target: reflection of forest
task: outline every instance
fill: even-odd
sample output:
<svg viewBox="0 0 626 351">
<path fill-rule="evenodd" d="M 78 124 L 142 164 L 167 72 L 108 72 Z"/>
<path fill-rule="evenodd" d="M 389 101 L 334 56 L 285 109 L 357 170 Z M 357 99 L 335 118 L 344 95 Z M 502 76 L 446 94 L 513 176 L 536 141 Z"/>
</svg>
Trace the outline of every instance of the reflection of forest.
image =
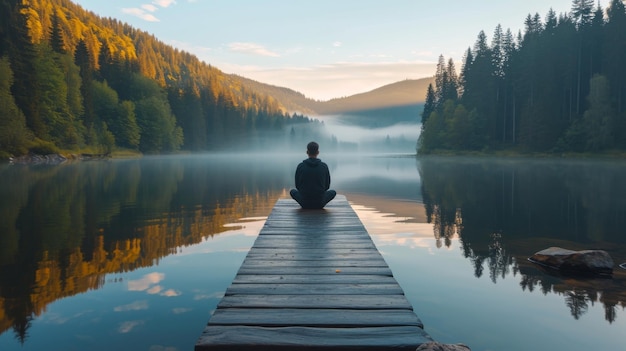
<svg viewBox="0 0 626 351">
<path fill-rule="evenodd" d="M 626 239 L 621 232 L 626 224 L 626 168 L 605 162 L 537 160 L 533 161 L 473 160 L 450 158 L 428 158 L 419 161 L 419 170 L 422 182 L 422 193 L 429 223 L 433 223 L 438 245 L 450 246 L 452 236 L 459 235 L 463 253 L 472 263 L 476 277 L 484 276 L 486 268 L 492 282 L 511 274 L 521 274 L 521 289 L 532 291 L 538 288 L 545 294 L 550 292 L 563 295 L 575 319 L 585 313 L 590 304 L 601 302 L 605 309 L 606 321 L 615 321 L 617 305 L 626 308 L 626 272 L 617 266 L 612 279 L 576 279 L 554 275 L 538 269 L 525 260 L 534 253 L 549 246 L 560 246 L 575 250 L 597 248 L 607 250 L 617 263 L 626 261 Z"/>
<path fill-rule="evenodd" d="M 13 327 L 17 337 L 23 341 L 27 336 L 31 320 L 45 311 L 46 306 L 53 301 L 103 286 L 106 274 L 132 270 L 153 265 L 161 258 L 176 252 L 179 247 L 198 243 L 210 236 L 228 230 L 223 226 L 245 216 L 268 215 L 256 212 L 260 208 L 269 209 L 281 194 L 282 188 L 270 186 L 259 191 L 255 172 L 235 176 L 232 182 L 225 183 L 222 179 L 228 171 L 221 167 L 218 171 L 209 166 L 189 168 L 184 164 L 174 162 L 148 163 L 119 161 L 48 167 L 12 167 L 0 169 L 0 175 L 7 186 L 0 186 L 0 195 L 4 198 L 0 205 L 0 334 Z"/>
</svg>

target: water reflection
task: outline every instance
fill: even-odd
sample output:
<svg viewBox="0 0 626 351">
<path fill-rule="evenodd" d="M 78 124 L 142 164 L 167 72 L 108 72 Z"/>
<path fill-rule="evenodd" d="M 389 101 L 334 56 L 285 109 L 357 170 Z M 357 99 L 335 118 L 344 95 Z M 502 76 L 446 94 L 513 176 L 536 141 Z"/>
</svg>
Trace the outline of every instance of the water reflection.
<svg viewBox="0 0 626 351">
<path fill-rule="evenodd" d="M 266 216 L 274 203 L 283 193 L 285 179 L 274 176 L 276 165 L 234 162 L 221 158 L 156 159 L 104 162 L 88 162 L 57 166 L 5 166 L 1 168 L 0 205 L 0 334 L 12 328 L 21 344 L 28 338 L 32 320 L 44 313 L 47 305 L 59 299 L 100 288 L 104 285 L 106 273 L 126 272 L 156 264 L 163 258 L 229 229 L 225 225 L 245 216 Z M 159 284 L 159 276 L 156 272 L 140 281 L 128 281 L 129 289 L 144 289 L 149 293 L 173 296 L 178 292 L 174 289 L 164 290 Z M 122 329 L 130 330 L 137 325 L 128 325 Z M 119 308 L 138 308 L 134 305 Z"/>
<path fill-rule="evenodd" d="M 626 307 L 626 273 L 617 266 L 613 279 L 576 279 L 552 275 L 527 262 L 526 258 L 535 252 L 550 246 L 560 246 L 575 250 L 599 248 L 608 251 L 618 263 L 626 260 L 626 237 L 622 234 L 626 223 L 626 166 L 610 162 L 536 160 L 532 161 L 512 160 L 474 160 L 451 158 L 426 158 L 417 163 L 422 183 L 422 194 L 428 222 L 433 224 L 437 247 L 443 242 L 448 248 L 455 236 L 459 235 L 463 254 L 472 264 L 477 279 L 487 273 L 493 284 L 509 275 L 521 275 L 520 282 L 521 289 L 532 291 L 538 288 L 545 294 L 552 293 L 562 295 L 576 320 L 586 312 L 589 304 L 602 303 L 605 309 L 605 319 L 611 323 L 615 321 L 617 306 Z"/>
<path fill-rule="evenodd" d="M 78 339 L 64 340 L 78 328 L 91 341 L 82 343 L 83 349 L 112 348 L 134 350 L 139 341 L 160 338 L 159 345 L 191 345 L 208 319 L 208 301 L 216 304 L 222 291 L 231 281 L 253 239 L 278 197 L 289 197 L 285 191 L 292 186 L 294 167 L 304 156 L 240 158 L 214 155 L 104 162 L 89 162 L 57 166 L 0 166 L 0 342 L 10 339 L 4 334 L 14 334 L 31 349 L 59 337 L 59 349 Z M 617 263 L 626 262 L 626 238 L 621 231 L 626 223 L 626 166 L 610 162 L 512 161 L 430 158 L 324 157 L 333 175 L 333 187 L 348 197 L 359 214 L 368 213 L 363 220 L 399 280 L 435 339 L 467 331 L 468 338 L 450 341 L 471 343 L 470 335 L 513 340 L 522 328 L 529 328 L 529 309 L 553 323 L 589 328 L 583 317 L 594 318 L 599 305 L 612 326 L 625 326 L 619 307 L 626 308 L 626 270 L 616 269 L 613 279 L 574 279 L 545 272 L 525 259 L 535 252 L 554 245 L 575 249 L 596 248 L 608 250 Z M 518 316 L 521 326 L 508 331 L 496 322 L 490 329 L 472 319 L 488 324 L 506 314 Z M 231 244 L 224 231 L 245 232 L 247 245 Z M 597 343 L 615 339 L 609 326 L 593 332 Z M 219 278 L 219 287 L 206 287 L 205 275 Z M 500 307 L 492 301 L 501 301 L 502 311 L 490 312 L 480 306 Z M 228 254 L 216 249 L 216 243 L 229 246 Z M 100 324 L 87 322 L 86 318 L 107 319 Z M 486 342 L 484 349 L 502 349 Z M 21 349 L 17 341 L 7 349 Z M 200 273 L 198 267 L 209 267 Z"/>
</svg>

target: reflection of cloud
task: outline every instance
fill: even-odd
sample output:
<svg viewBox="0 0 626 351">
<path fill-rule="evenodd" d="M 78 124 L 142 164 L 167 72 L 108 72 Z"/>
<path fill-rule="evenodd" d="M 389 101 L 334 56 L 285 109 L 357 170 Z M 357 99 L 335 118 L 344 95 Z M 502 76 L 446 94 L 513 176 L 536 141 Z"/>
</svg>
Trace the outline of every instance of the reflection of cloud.
<svg viewBox="0 0 626 351">
<path fill-rule="evenodd" d="M 225 292 L 223 291 L 219 292 L 216 292 L 212 294 L 198 294 L 194 296 L 194 300 L 202 300 L 216 298 L 221 298 L 223 297 Z"/>
<path fill-rule="evenodd" d="M 45 315 L 41 318 L 42 322 L 47 323 L 59 325 L 67 323 L 69 320 L 77 318 L 83 316 L 83 315 L 94 311 L 90 310 L 87 310 L 79 313 L 77 313 L 71 316 L 64 316 L 58 313 L 54 313 L 52 312 Z"/>
<path fill-rule="evenodd" d="M 145 323 L 142 321 L 127 321 L 122 323 L 121 323 L 118 329 L 118 332 L 121 333 L 129 333 L 131 330 L 137 326 L 142 325 Z"/>
<path fill-rule="evenodd" d="M 434 246 L 435 242 L 433 234 L 433 225 L 428 223 L 414 223 L 405 221 L 406 218 L 400 217 L 393 213 L 386 213 L 380 212 L 375 209 L 355 204 L 351 205 L 364 225 L 375 240 L 377 246 L 388 245 L 392 245 L 403 246 L 413 248 L 430 248 Z"/>
<path fill-rule="evenodd" d="M 160 294 L 161 296 L 172 297 L 180 296 L 182 292 L 171 289 L 163 291 L 164 288 L 158 284 L 165 278 L 165 274 L 156 272 L 148 274 L 137 280 L 128 280 L 128 291 L 144 291 L 151 295 Z"/>
<path fill-rule="evenodd" d="M 181 292 L 172 289 L 168 289 L 170 290 L 165 291 L 159 295 L 162 295 L 160 296 L 173 297 L 180 296 L 181 294 Z"/>
<path fill-rule="evenodd" d="M 256 55 L 258 56 L 275 57 L 279 57 L 280 55 L 274 52 L 273 52 L 261 45 L 253 43 L 236 42 L 229 44 L 229 49 L 234 52 L 236 52 Z"/>
<path fill-rule="evenodd" d="M 148 309 L 148 302 L 144 300 L 140 300 L 142 301 L 136 301 L 126 305 L 118 306 L 114 308 L 114 311 L 118 312 L 131 311 L 144 310 Z"/>
<path fill-rule="evenodd" d="M 150 294 L 157 294 L 161 292 L 162 288 L 160 285 L 157 285 L 147 290 L 147 293 Z"/>
<path fill-rule="evenodd" d="M 188 312 L 193 310 L 190 308 L 175 308 L 171 311 L 175 314 L 180 314 Z"/>
<path fill-rule="evenodd" d="M 128 291 L 144 291 L 149 289 L 153 284 L 157 284 L 165 278 L 165 274 L 156 272 L 155 272 L 145 275 L 141 279 L 135 280 L 128 280 Z"/>
</svg>

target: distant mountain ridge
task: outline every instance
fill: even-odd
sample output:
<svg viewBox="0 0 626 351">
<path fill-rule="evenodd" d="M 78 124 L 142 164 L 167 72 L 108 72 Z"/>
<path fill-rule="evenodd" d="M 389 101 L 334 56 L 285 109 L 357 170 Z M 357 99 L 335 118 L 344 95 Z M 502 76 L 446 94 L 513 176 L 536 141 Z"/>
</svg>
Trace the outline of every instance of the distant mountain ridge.
<svg viewBox="0 0 626 351">
<path fill-rule="evenodd" d="M 321 101 L 308 98 L 303 94 L 288 88 L 271 85 L 234 75 L 234 78 L 240 80 L 242 84 L 258 92 L 275 98 L 287 111 L 311 115 L 364 114 L 368 114 L 368 112 L 407 107 L 416 107 L 424 103 L 428 85 L 434 82 L 434 77 L 413 80 L 409 79 L 389 84 L 367 92 L 345 97 L 333 99 L 326 101 Z"/>
</svg>

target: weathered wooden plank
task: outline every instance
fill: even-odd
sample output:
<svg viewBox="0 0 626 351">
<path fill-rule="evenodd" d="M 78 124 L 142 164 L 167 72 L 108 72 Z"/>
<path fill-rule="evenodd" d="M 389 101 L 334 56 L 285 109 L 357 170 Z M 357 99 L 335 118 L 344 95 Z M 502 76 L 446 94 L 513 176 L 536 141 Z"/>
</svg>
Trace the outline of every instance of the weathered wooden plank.
<svg viewBox="0 0 626 351">
<path fill-rule="evenodd" d="M 301 251 L 315 249 L 330 249 L 334 248 L 339 249 L 375 249 L 376 247 L 372 242 L 362 241 L 351 241 L 353 242 L 345 241 L 340 242 L 338 241 L 334 242 L 322 241 L 284 241 L 264 240 L 260 240 L 255 244 L 255 248 L 264 248 L 287 249 L 291 248 L 300 250 Z"/>
<path fill-rule="evenodd" d="M 404 295 L 335 295 L 331 298 L 327 295 L 247 295 L 232 295 L 224 296 L 218 304 L 217 308 L 302 308 L 341 309 L 364 309 L 368 310 L 381 309 L 403 309 L 412 310 L 412 307 Z"/>
<path fill-rule="evenodd" d="M 344 196 L 340 195 L 322 210 L 303 210 L 291 199 L 278 200 L 255 242 L 196 345 L 196 350 L 356 350 L 413 350 L 422 343 L 431 341 L 389 268 L 356 214 Z"/>
<path fill-rule="evenodd" d="M 247 257 L 256 256 L 262 256 L 276 254 L 276 255 L 285 254 L 301 254 L 320 255 L 324 254 L 329 255 L 335 255 L 339 256 L 344 255 L 358 255 L 365 254 L 380 255 L 380 252 L 375 247 L 359 249 L 349 248 L 338 248 L 332 247 L 328 248 L 308 249 L 305 251 L 293 248 L 269 248 L 255 247 L 254 250 L 250 250 L 247 255 Z"/>
<path fill-rule="evenodd" d="M 264 236 L 256 239 L 255 244 L 275 242 L 278 243 L 285 243 L 289 242 L 305 244 L 309 243 L 322 244 L 328 246 L 328 243 L 332 242 L 333 244 L 342 243 L 372 243 L 371 238 L 364 236 L 349 236 L 343 235 L 335 237 L 301 234 L 303 235 Z"/>
<path fill-rule="evenodd" d="M 342 328 L 317 328 L 295 327 L 268 328 L 244 326 L 229 327 L 211 326 L 205 329 L 195 347 L 195 351 L 247 351 L 251 350 L 270 351 L 304 350 L 309 351 L 336 350 L 385 350 L 414 351 L 418 345 L 432 341 L 431 337 L 419 327 L 410 326 L 390 327 Z"/>
<path fill-rule="evenodd" d="M 303 237 L 305 236 L 318 238 L 323 237 L 327 239 L 352 238 L 366 238 L 371 239 L 367 231 L 355 229 L 338 229 L 328 230 L 325 228 L 322 229 L 318 227 L 310 226 L 312 227 L 288 228 L 268 228 L 263 231 L 263 237 L 270 237 L 274 236 L 283 237 L 298 236 Z"/>
<path fill-rule="evenodd" d="M 288 242 L 276 244 L 272 243 L 261 242 L 258 247 L 267 248 L 294 248 L 302 250 L 317 249 L 330 248 L 329 243 L 311 243 L 307 245 L 300 243 Z M 332 247 L 338 248 L 349 249 L 349 248 L 362 249 L 375 248 L 374 243 L 368 243 L 365 242 L 361 243 L 333 243 Z"/>
<path fill-rule="evenodd" d="M 247 259 L 243 262 L 243 266 L 253 266 L 276 267 L 333 267 L 337 268 L 348 267 L 387 267 L 386 263 L 382 258 L 378 259 L 362 260 L 340 259 L 316 260 L 267 260 L 250 258 L 252 259 Z"/>
<path fill-rule="evenodd" d="M 216 309 L 208 324 L 209 325 L 239 325 L 273 327 L 283 326 L 332 327 L 336 328 L 359 327 L 405 326 L 415 326 L 423 328 L 423 324 L 411 310 L 357 310 L 335 309 L 293 309 L 287 308 L 265 309 L 228 308 L 230 309 Z"/>
<path fill-rule="evenodd" d="M 299 275 L 248 275 L 238 274 L 232 282 L 234 284 L 315 284 L 392 284 L 397 283 L 394 277 L 382 275 L 349 275 L 343 274 L 321 275 L 307 275 L 303 274 Z"/>
<path fill-rule="evenodd" d="M 391 269 L 387 267 L 345 267 L 337 268 L 341 271 L 337 273 L 337 269 L 333 267 L 272 267 L 248 266 L 246 267 L 241 267 L 238 274 L 274 274 L 278 275 L 297 274 L 302 274 L 317 275 L 321 274 L 325 275 L 334 274 L 348 274 L 352 275 L 357 274 L 364 274 L 369 275 L 373 274 L 393 276 Z"/>
<path fill-rule="evenodd" d="M 324 294 L 329 295 L 381 295 L 385 294 L 392 295 L 402 295 L 403 291 L 397 283 L 392 284 L 300 284 L 233 284 L 226 290 L 225 295 L 246 294 L 255 295 L 269 295 L 274 294 L 285 295 L 289 294 L 294 295 L 320 295 Z"/>
<path fill-rule="evenodd" d="M 349 252 L 341 253 L 331 253 L 325 250 L 317 253 L 309 253 L 308 250 L 305 252 L 292 251 L 291 253 L 274 253 L 266 252 L 264 253 L 252 252 L 247 255 L 245 259 L 268 260 L 291 260 L 296 261 L 319 260 L 335 260 L 339 259 L 366 260 L 378 260 L 383 259 L 382 255 L 377 251 L 371 250 L 367 253 L 353 253 Z"/>
</svg>

